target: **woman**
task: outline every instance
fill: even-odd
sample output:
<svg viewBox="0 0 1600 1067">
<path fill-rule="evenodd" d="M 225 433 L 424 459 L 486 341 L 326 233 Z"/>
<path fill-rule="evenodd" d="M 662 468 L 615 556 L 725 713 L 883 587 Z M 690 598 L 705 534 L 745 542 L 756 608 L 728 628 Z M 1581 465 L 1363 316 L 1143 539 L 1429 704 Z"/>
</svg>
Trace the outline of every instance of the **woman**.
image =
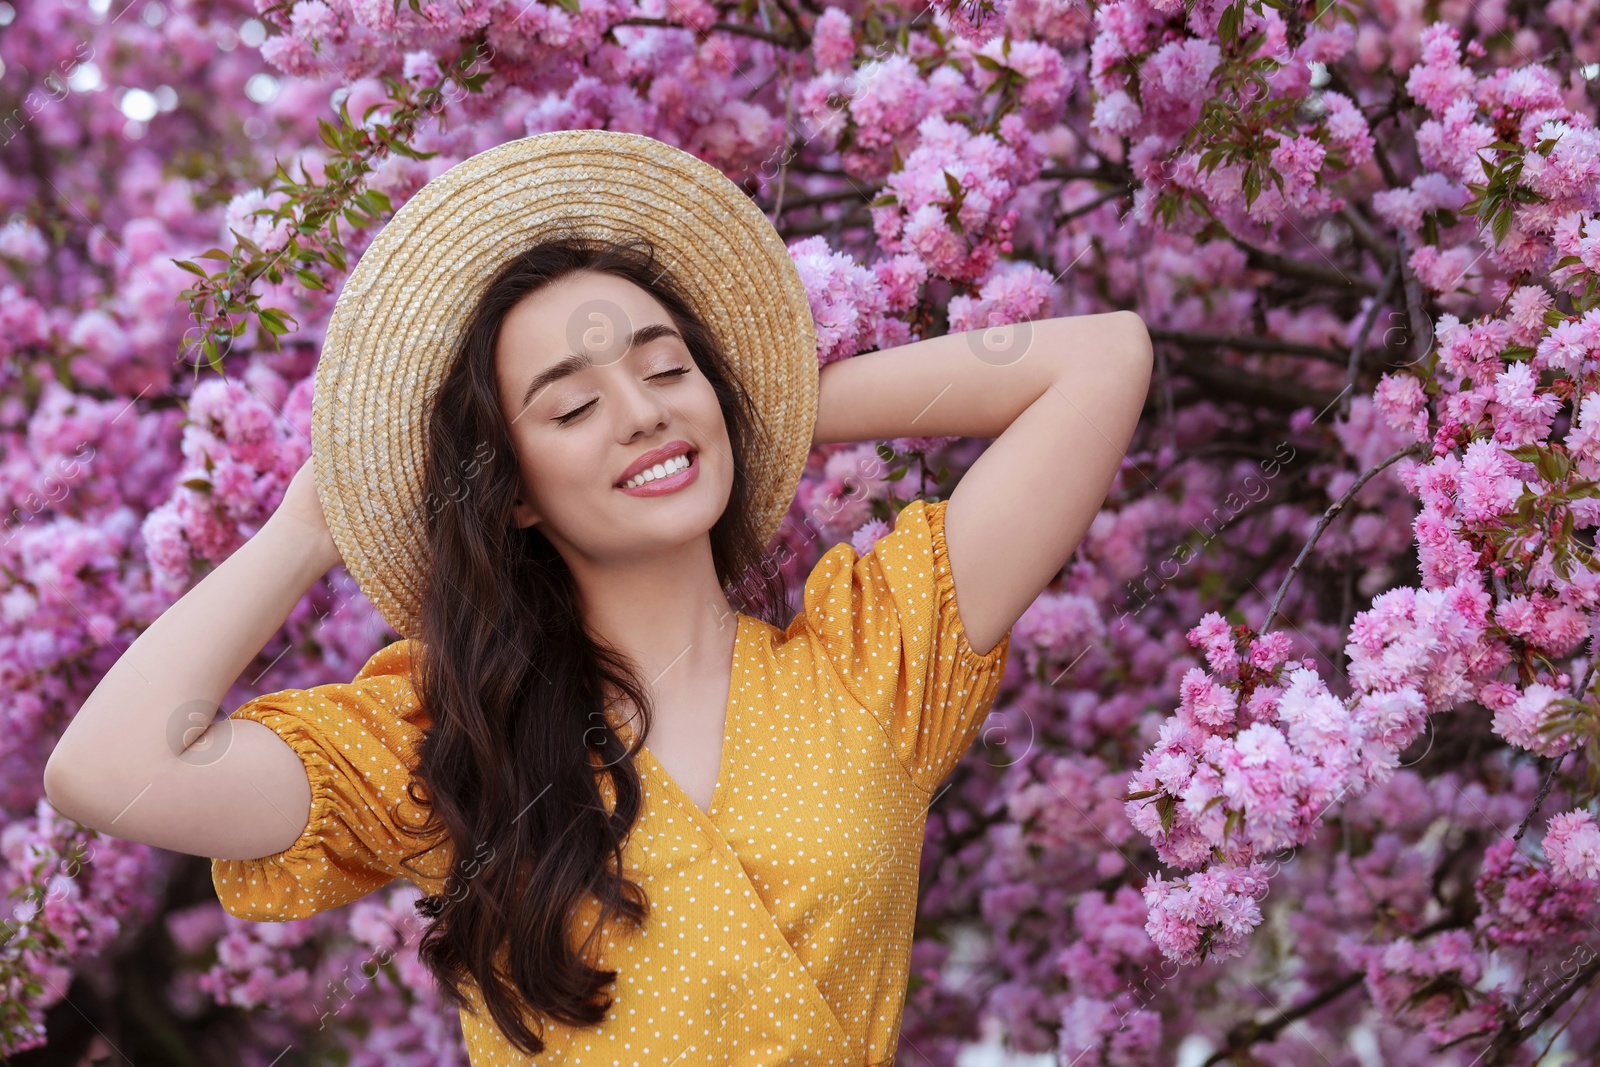
<svg viewBox="0 0 1600 1067">
<path fill-rule="evenodd" d="M 567 130 L 500 146 L 436 177 L 384 229 L 345 285 L 318 371 L 315 449 L 264 529 L 151 626 L 112 669 L 65 734 L 46 771 L 51 802 L 75 819 L 117 835 L 211 858 L 218 897 L 233 915 L 265 921 L 302 917 L 354 900 L 401 876 L 424 889 L 422 958 L 457 1005 L 473 1063 L 890 1063 L 903 1007 L 924 817 L 938 785 L 970 747 L 1001 684 L 1013 622 L 1060 571 L 1102 503 L 1142 408 L 1151 368 L 1148 335 L 1132 313 L 1065 318 L 921 341 L 817 368 L 809 310 L 789 253 L 743 193 L 694 158 L 637 135 Z M 812 444 L 914 435 L 996 437 L 947 502 L 911 501 L 867 554 L 837 544 L 813 567 L 792 618 L 764 555 Z M 403 639 L 376 652 L 352 681 L 268 693 L 213 725 L 209 711 L 320 574 L 343 560 Z M 636 239 L 610 240 L 571 226 L 530 227 L 536 196 L 500 222 L 471 222 L 497 251 L 454 274 L 405 267 L 437 238 L 472 248 L 457 210 L 469 190 L 520 188 L 510 165 L 571 197 L 579 184 Z M 607 198 L 641 163 L 655 168 L 666 212 Z M 174 744 L 167 709 L 198 706 L 207 713 Z M 564 186 L 555 165 L 582 156 L 592 167 Z M 464 307 L 442 353 L 433 324 Z M 595 184 L 593 149 L 620 169 Z M 421 462 L 361 462 L 413 450 Z M 680 182 L 700 184 L 700 195 L 671 199 Z"/>
</svg>

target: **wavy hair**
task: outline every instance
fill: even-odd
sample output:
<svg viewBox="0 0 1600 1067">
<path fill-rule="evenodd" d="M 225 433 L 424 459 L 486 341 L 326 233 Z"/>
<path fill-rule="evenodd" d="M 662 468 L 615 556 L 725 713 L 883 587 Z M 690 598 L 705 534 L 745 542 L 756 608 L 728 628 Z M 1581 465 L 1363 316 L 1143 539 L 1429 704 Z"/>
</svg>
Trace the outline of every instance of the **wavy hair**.
<svg viewBox="0 0 1600 1067">
<path fill-rule="evenodd" d="M 593 967 L 587 954 L 611 920 L 641 925 L 650 909 L 643 887 L 622 874 L 622 849 L 641 809 L 642 792 L 634 757 L 652 722 L 649 688 L 626 652 L 597 638 L 580 619 L 572 571 L 537 525 L 515 527 L 512 506 L 521 490 L 518 465 L 498 399 L 494 356 L 504 317 L 521 299 L 579 270 L 611 273 L 641 286 L 664 307 L 717 396 L 734 456 L 730 503 L 709 532 L 715 571 L 736 609 L 781 627 L 789 610 L 783 584 L 756 527 L 749 462 L 764 453 L 766 428 L 729 360 L 643 238 L 611 243 L 568 232 L 543 241 L 507 263 L 490 281 L 473 310 L 427 414 L 425 477 L 428 568 L 414 676 L 416 691 L 430 718 L 408 793 L 428 814 L 422 836 L 448 835 L 455 859 L 450 892 L 424 897 L 416 906 L 431 919 L 418 950 L 449 1002 L 471 1011 L 460 985 L 470 975 L 499 1031 L 530 1056 L 544 1050 L 543 1019 L 581 1027 L 601 1022 L 613 1001 L 603 989 L 618 973 Z M 607 692 L 619 692 L 640 714 L 639 731 L 630 748 L 603 716 Z M 571 918 L 590 894 L 600 902 L 599 919 L 575 948 Z M 610 776 L 615 805 L 607 810 L 601 776 Z M 532 1009 L 538 1033 L 523 1013 Z"/>
</svg>

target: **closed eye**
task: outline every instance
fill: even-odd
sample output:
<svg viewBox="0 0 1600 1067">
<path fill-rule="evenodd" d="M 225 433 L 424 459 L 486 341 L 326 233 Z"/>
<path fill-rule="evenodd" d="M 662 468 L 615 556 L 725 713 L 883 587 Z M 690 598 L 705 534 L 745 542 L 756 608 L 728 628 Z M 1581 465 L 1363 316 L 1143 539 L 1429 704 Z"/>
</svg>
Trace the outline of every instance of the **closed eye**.
<svg viewBox="0 0 1600 1067">
<path fill-rule="evenodd" d="M 557 417 L 553 420 L 561 424 L 565 424 L 575 419 L 593 405 L 596 402 L 592 400 L 568 413 Z M 658 378 L 671 377 L 676 378 L 690 373 L 690 367 L 679 367 L 650 376 L 650 381 Z"/>
</svg>

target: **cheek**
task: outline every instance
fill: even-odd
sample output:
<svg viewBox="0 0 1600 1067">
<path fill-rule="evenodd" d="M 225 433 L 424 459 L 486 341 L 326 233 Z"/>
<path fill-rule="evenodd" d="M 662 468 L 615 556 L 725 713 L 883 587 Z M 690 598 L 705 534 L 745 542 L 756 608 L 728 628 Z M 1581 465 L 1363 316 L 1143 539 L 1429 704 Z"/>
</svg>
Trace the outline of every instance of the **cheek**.
<svg viewBox="0 0 1600 1067">
<path fill-rule="evenodd" d="M 721 408 L 716 395 L 708 381 L 697 391 L 695 405 L 695 421 L 706 428 L 726 441 L 727 429 Z"/>
<path fill-rule="evenodd" d="M 574 494 L 593 490 L 602 474 L 597 456 L 601 454 L 598 442 L 589 433 L 570 432 L 561 434 L 541 435 L 538 441 L 522 440 L 518 446 L 522 483 L 543 507 L 560 510 L 562 501 L 573 499 Z"/>
<path fill-rule="evenodd" d="M 552 467 L 550 463 L 548 445 L 528 440 L 525 436 L 519 436 L 516 442 L 519 482 L 524 500 L 531 498 L 542 504 L 551 486 Z"/>
</svg>

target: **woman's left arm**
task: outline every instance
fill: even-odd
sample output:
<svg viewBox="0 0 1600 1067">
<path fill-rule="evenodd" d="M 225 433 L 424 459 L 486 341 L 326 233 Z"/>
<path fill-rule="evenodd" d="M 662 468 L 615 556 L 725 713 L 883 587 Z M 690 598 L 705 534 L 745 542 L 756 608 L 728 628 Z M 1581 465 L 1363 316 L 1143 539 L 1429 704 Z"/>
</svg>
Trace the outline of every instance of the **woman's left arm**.
<svg viewBox="0 0 1600 1067">
<path fill-rule="evenodd" d="M 1101 507 L 1137 424 L 1148 390 L 1154 353 L 1142 319 L 1130 310 L 979 329 L 920 341 L 839 361 L 822 368 L 814 443 L 948 435 L 995 438 L 952 493 L 944 515 L 946 544 L 968 642 L 979 655 L 989 652 L 1065 565 Z"/>
</svg>

